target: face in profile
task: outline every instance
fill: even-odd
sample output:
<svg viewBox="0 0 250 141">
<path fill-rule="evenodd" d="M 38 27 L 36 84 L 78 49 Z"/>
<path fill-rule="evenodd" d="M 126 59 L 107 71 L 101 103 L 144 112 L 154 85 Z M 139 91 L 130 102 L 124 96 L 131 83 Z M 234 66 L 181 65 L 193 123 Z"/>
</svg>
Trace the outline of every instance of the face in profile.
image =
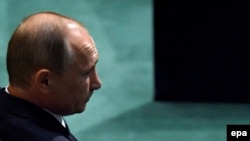
<svg viewBox="0 0 250 141">
<path fill-rule="evenodd" d="M 64 115 L 68 115 L 76 113 L 79 113 L 84 111 L 87 103 L 95 90 L 99 89 L 101 86 L 101 82 L 98 75 L 96 70 L 96 66 L 98 59 L 98 53 L 93 40 L 92 39 L 85 29 L 81 28 L 74 24 L 70 24 L 69 27 L 70 31 L 68 37 L 68 42 L 73 52 L 73 61 L 67 68 L 62 75 L 53 75 L 53 79 L 50 80 L 52 81 L 51 86 L 51 95 L 53 95 L 52 102 L 54 103 L 53 106 L 54 107 L 53 111 L 58 114 Z"/>
</svg>

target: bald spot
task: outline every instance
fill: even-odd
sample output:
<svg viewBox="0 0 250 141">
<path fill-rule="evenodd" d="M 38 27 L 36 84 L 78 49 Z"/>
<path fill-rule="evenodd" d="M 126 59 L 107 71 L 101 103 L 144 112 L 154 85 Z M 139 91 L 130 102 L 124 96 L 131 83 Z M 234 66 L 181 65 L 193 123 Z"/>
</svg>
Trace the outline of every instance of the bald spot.
<svg viewBox="0 0 250 141">
<path fill-rule="evenodd" d="M 44 31 L 45 30 L 52 30 L 50 31 L 56 30 L 52 28 L 56 28 L 64 33 L 64 35 L 67 35 L 68 30 L 70 30 L 70 29 L 68 25 L 73 25 L 78 27 L 78 29 L 83 29 L 87 31 L 82 24 L 79 23 L 74 20 L 69 18 L 70 17 L 65 17 L 65 16 L 50 12 L 45 12 L 41 13 L 35 14 L 23 20 L 23 21 L 20 27 L 19 26 L 19 31 L 23 31 L 35 34 L 39 34 L 40 30 Z"/>
</svg>

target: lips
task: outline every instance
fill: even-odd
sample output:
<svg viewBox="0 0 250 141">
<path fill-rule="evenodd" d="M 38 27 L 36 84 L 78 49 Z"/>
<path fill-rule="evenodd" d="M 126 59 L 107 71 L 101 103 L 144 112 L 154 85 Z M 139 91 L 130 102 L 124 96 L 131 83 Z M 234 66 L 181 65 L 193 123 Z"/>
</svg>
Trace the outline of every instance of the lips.
<svg viewBox="0 0 250 141">
<path fill-rule="evenodd" d="M 84 101 L 87 102 L 89 101 L 91 96 L 89 97 Z"/>
<path fill-rule="evenodd" d="M 89 95 L 89 97 L 83 101 L 87 103 L 90 99 L 93 93 L 92 91 Z"/>
</svg>

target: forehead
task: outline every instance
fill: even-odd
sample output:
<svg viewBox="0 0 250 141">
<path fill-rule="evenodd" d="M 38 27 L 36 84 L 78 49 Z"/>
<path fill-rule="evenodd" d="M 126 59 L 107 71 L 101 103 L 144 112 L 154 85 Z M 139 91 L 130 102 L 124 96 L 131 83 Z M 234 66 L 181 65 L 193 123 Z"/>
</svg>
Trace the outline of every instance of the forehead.
<svg viewBox="0 0 250 141">
<path fill-rule="evenodd" d="M 67 22 L 66 25 L 66 37 L 68 42 L 74 46 L 72 47 L 80 48 L 84 47 L 85 44 L 93 45 L 94 47 L 94 42 L 92 38 L 90 36 L 86 28 L 85 28 L 78 24 L 74 22 Z"/>
<path fill-rule="evenodd" d="M 93 46 L 95 48 L 94 40 L 92 38 L 88 32 L 87 29 L 78 24 L 73 22 L 69 22 L 66 27 L 67 29 L 67 41 L 68 39 L 69 43 L 75 45 L 72 47 L 76 47 L 81 48 L 86 46 L 87 47 Z"/>
<path fill-rule="evenodd" d="M 75 57 L 75 61 L 74 61 L 76 66 L 81 70 L 79 71 L 88 71 L 95 66 L 98 60 L 98 53 L 96 49 L 93 45 L 94 44 L 85 43 L 84 44 L 78 47 L 76 47 L 72 50 L 74 50 Z"/>
<path fill-rule="evenodd" d="M 68 39 L 67 39 L 70 46 L 73 50 L 75 54 L 75 56 L 77 60 L 81 60 L 82 63 L 92 63 L 97 61 L 98 59 L 98 52 L 95 46 L 94 40 L 93 39 L 89 34 L 86 29 L 83 28 L 79 26 L 73 24 L 69 24 L 68 26 L 69 30 L 68 35 Z"/>
</svg>

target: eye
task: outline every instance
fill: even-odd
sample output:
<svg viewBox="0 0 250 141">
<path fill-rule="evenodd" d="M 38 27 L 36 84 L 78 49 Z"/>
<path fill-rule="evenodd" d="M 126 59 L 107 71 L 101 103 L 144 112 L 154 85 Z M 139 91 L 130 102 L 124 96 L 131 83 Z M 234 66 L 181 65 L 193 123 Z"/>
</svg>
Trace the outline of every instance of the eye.
<svg viewBox="0 0 250 141">
<path fill-rule="evenodd" d="M 86 76 L 90 74 L 91 71 L 86 71 L 88 72 L 84 72 L 82 75 L 82 76 Z"/>
<path fill-rule="evenodd" d="M 89 71 L 85 73 L 85 75 L 89 75 L 91 71 Z"/>
<path fill-rule="evenodd" d="M 89 74 L 95 71 L 95 66 L 93 67 L 87 71 L 82 74 L 84 76 L 86 76 L 91 75 Z"/>
<path fill-rule="evenodd" d="M 87 76 L 91 74 L 90 73 L 94 70 L 92 69 L 89 70 L 83 73 L 83 76 Z"/>
</svg>

